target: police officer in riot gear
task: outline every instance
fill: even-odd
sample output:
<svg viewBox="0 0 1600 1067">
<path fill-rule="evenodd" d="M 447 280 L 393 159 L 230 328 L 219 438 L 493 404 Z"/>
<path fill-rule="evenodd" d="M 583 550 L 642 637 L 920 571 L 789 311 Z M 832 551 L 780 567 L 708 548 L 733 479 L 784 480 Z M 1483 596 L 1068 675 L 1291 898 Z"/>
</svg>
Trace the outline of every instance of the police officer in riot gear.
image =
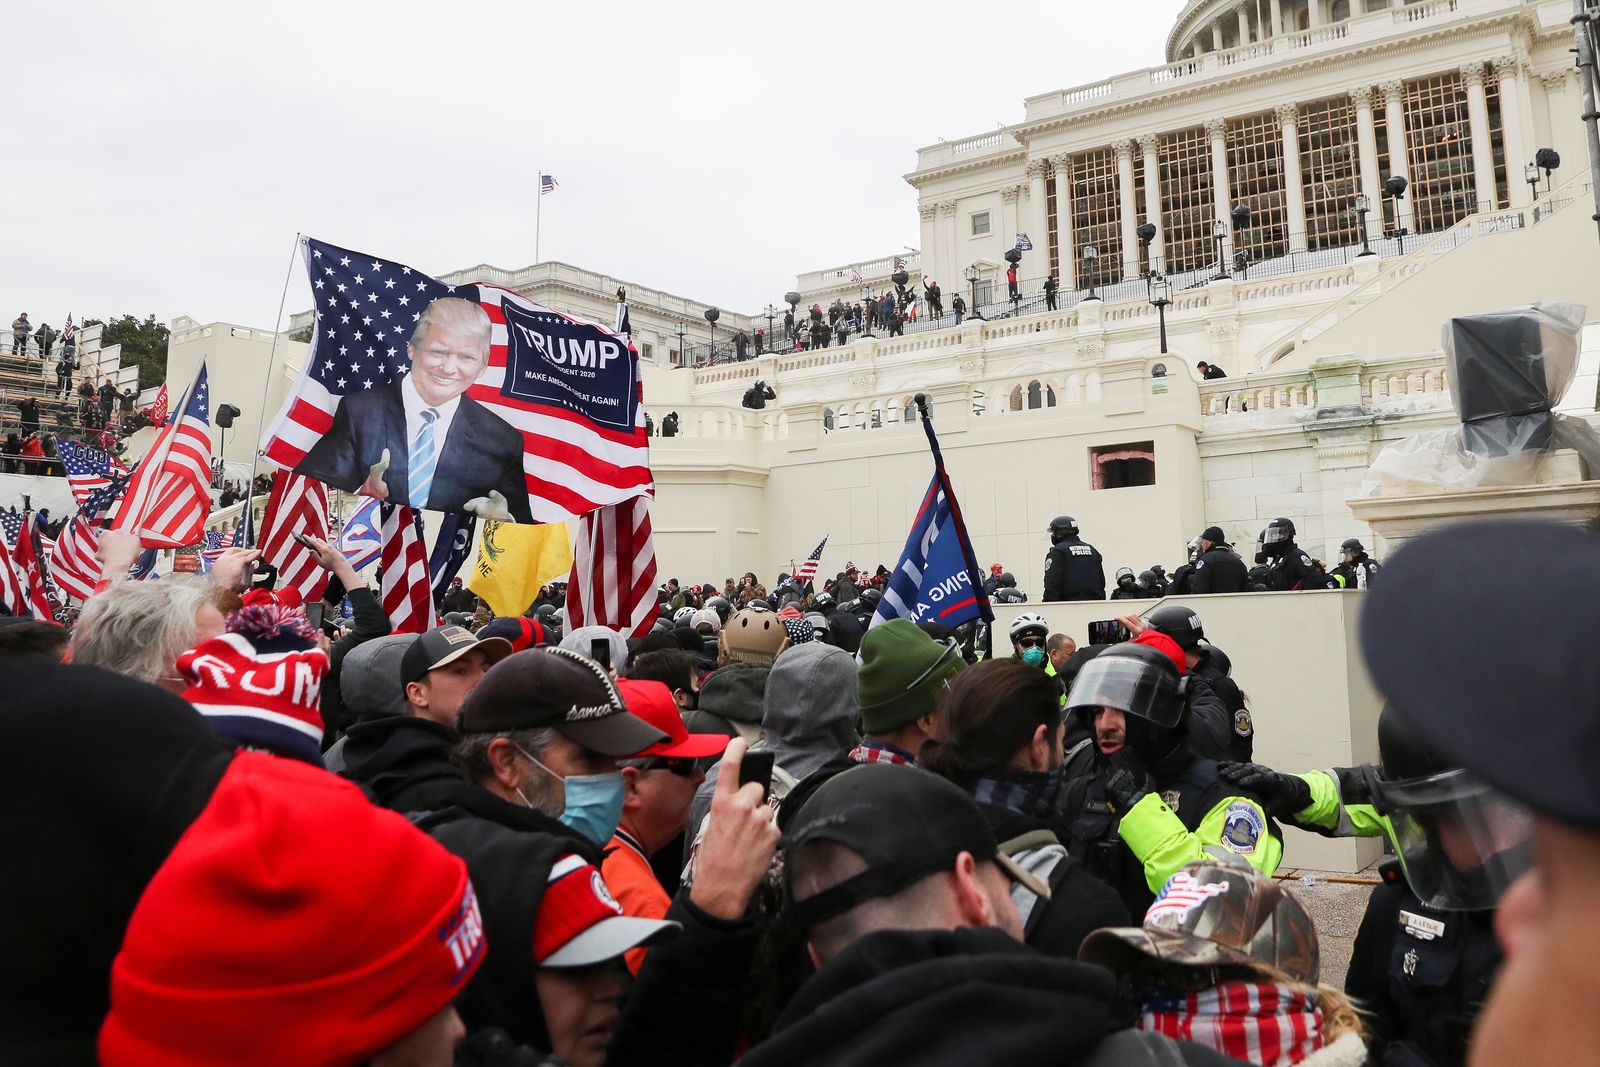
<svg viewBox="0 0 1600 1067">
<path fill-rule="evenodd" d="M 1207 642 L 1200 616 L 1190 608 L 1176 604 L 1167 604 L 1156 608 L 1145 617 L 1150 628 L 1173 639 L 1183 651 L 1189 673 L 1204 680 L 1226 709 L 1228 726 L 1226 759 L 1248 763 L 1253 755 L 1253 721 L 1242 692 L 1231 676 L 1231 666 L 1225 655 Z"/>
<path fill-rule="evenodd" d="M 1260 801 L 1218 776 L 1216 762 L 1195 757 L 1186 741 L 1190 718 L 1183 694 L 1187 684 L 1169 655 L 1149 645 L 1131 641 L 1109 648 L 1082 666 L 1069 692 L 1066 711 L 1094 736 L 1095 773 L 1069 782 L 1061 807 L 1070 823 L 1069 852 L 1118 890 L 1131 914 L 1143 914 L 1167 879 L 1185 863 L 1214 854 L 1236 858 L 1271 875 L 1282 856 L 1281 835 Z"/>
<path fill-rule="evenodd" d="M 1122 567 L 1116 570 L 1115 577 L 1116 586 L 1109 595 L 1111 600 L 1148 598 L 1152 594 L 1138 586 L 1132 568 Z"/>
<path fill-rule="evenodd" d="M 1365 589 L 1370 587 L 1373 575 L 1382 569 L 1380 564 L 1369 557 L 1359 539 L 1351 538 L 1341 543 L 1341 562 L 1332 570 L 1331 575 L 1340 588 L 1349 589 Z"/>
<path fill-rule="evenodd" d="M 1048 526 L 1053 545 L 1046 556 L 1043 601 L 1106 600 L 1106 584 L 1101 554 L 1094 547 L 1081 539 L 1076 521 L 1071 516 L 1057 516 Z"/>
<path fill-rule="evenodd" d="M 1210 526 L 1199 537 L 1199 548 L 1188 583 L 1188 591 L 1199 594 L 1243 592 L 1247 587 L 1248 571 L 1243 561 L 1227 542 L 1220 527 Z"/>
<path fill-rule="evenodd" d="M 1262 549 L 1268 560 L 1268 586 L 1275 591 L 1292 591 L 1326 589 L 1330 584 L 1329 579 L 1319 571 L 1314 560 L 1295 543 L 1296 530 L 1292 521 L 1286 518 L 1278 518 L 1269 523 L 1263 535 Z"/>
<path fill-rule="evenodd" d="M 754 383 L 743 395 L 742 404 L 745 408 L 753 410 L 763 410 L 766 406 L 766 402 L 775 399 L 775 391 L 761 379 L 756 379 Z"/>
</svg>

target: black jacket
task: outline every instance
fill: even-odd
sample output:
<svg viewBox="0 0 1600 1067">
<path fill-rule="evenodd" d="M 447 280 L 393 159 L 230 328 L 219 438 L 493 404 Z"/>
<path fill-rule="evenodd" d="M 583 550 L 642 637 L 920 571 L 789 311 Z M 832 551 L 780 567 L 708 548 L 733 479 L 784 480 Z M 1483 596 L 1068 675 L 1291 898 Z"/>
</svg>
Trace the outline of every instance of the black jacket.
<svg viewBox="0 0 1600 1067">
<path fill-rule="evenodd" d="M 831 1067 L 876 1067 L 888 1064 L 915 1064 L 919 1067 L 968 1067 L 975 1064 L 1092 1065 L 1208 1065 L 1233 1063 L 1211 1050 L 1130 1029 L 1116 1001 L 1116 980 L 1102 968 L 1040 955 L 996 928 L 882 931 L 864 937 L 834 959 L 802 988 L 779 1019 L 776 1033 L 741 1059 L 741 1067 L 817 1065 Z"/>
<path fill-rule="evenodd" d="M 1229 593 L 1245 591 L 1248 578 L 1248 570 L 1240 557 L 1230 548 L 1224 545 L 1216 545 L 1202 555 L 1195 563 L 1189 579 L 1188 592 L 1200 594 L 1207 593 Z"/>
<path fill-rule="evenodd" d="M 320 703 L 325 726 L 324 746 L 330 745 L 340 732 L 348 726 L 340 684 L 340 673 L 345 656 L 360 644 L 389 634 L 392 626 L 376 594 L 369 588 L 362 587 L 348 591 L 353 615 L 353 625 L 350 633 L 333 642 L 329 650 L 329 667 L 322 684 Z"/>
<path fill-rule="evenodd" d="M 295 471 L 347 491 L 355 491 L 366 481 L 370 467 L 379 461 L 384 448 L 390 451 L 390 464 L 384 475 L 389 504 L 408 504 L 409 441 L 400 381 L 373 390 L 350 393 L 341 402 L 328 432 L 317 440 Z M 462 397 L 438 456 L 427 506 L 432 511 L 464 512 L 467 501 L 497 489 L 502 493 L 516 522 L 532 522 L 523 464 L 523 440 L 515 428 L 469 397 Z"/>
<path fill-rule="evenodd" d="M 475 794 L 492 795 L 466 782 L 448 756 L 458 736 L 446 727 L 426 719 L 409 716 L 390 716 L 353 724 L 347 732 L 343 752 L 345 769 L 341 774 L 357 784 L 379 805 L 402 813 L 432 811 L 476 802 Z"/>
<path fill-rule="evenodd" d="M 1328 589 L 1332 581 L 1317 571 L 1314 561 L 1296 544 L 1290 541 L 1286 552 L 1280 557 L 1271 561 L 1268 572 L 1268 580 L 1273 591 L 1311 590 Z"/>
<path fill-rule="evenodd" d="M 1204 680 L 1227 712 L 1227 722 L 1231 728 L 1226 756 L 1215 757 L 1241 762 L 1251 762 L 1253 757 L 1253 721 L 1240 688 L 1207 648 L 1201 654 L 1201 658 L 1191 670 L 1192 675 Z"/>
<path fill-rule="evenodd" d="M 1075 535 L 1053 544 L 1046 557 L 1043 601 L 1106 600 L 1106 583 L 1101 554 L 1092 546 Z"/>
</svg>

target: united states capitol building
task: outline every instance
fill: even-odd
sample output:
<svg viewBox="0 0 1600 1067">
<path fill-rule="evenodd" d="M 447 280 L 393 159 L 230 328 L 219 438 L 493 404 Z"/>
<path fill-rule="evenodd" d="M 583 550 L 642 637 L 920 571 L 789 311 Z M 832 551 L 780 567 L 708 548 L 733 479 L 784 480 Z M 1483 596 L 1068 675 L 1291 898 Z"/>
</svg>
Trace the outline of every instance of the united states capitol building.
<svg viewBox="0 0 1600 1067">
<path fill-rule="evenodd" d="M 925 391 L 981 563 L 1002 562 L 1027 590 L 1038 590 L 1049 518 L 1071 513 L 1111 567 L 1181 562 L 1188 539 L 1215 523 L 1247 551 L 1271 517 L 1293 517 L 1306 550 L 1332 560 L 1342 539 L 1357 535 L 1380 555 L 1393 546 L 1349 505 L 1373 459 L 1390 441 L 1456 422 L 1445 385 L 1440 329 L 1451 316 L 1555 299 L 1588 305 L 1600 319 L 1600 260 L 1568 0 L 1190 0 L 1166 35 L 1167 64 L 1023 99 L 1013 125 L 920 149 L 905 180 L 918 191 L 921 251 L 900 258 L 914 292 L 923 277 L 941 284 L 947 312 L 937 321 L 923 308 L 902 337 L 852 335 L 847 344 L 732 361 L 733 332 L 782 327 L 783 306 L 720 312 L 716 362 L 708 364 L 706 303 L 557 262 L 508 271 L 483 264 L 447 275 L 448 281 L 491 281 L 563 310 L 609 323 L 617 286 L 627 286 L 653 423 L 676 411 L 680 432 L 651 442 L 658 493 L 652 519 L 663 572 L 699 582 L 753 568 L 767 579 L 829 536 L 823 569 L 896 560 L 932 465 L 909 399 Z M 212 365 L 259 366 L 269 335 L 180 320 L 173 326 L 172 373 L 180 379 L 207 352 Z M 805 308 L 889 290 L 897 256 L 802 273 L 792 292 Z M 1593 414 L 1593 367 L 1569 392 L 1564 410 Z M 1019 233 L 1032 245 L 1020 255 L 1018 299 L 1009 300 L 1003 273 Z M 743 409 L 740 398 L 758 377 L 777 392 L 764 411 Z M 246 461 L 255 436 L 250 406 L 228 448 Z M 294 353 L 268 391 L 271 411 L 298 368 Z M 957 326 L 948 306 L 959 291 L 979 313 Z M 1197 361 L 1221 366 L 1228 378 L 1201 381 Z M 1054 310 L 1042 292 L 1046 276 L 1061 285 Z"/>
</svg>

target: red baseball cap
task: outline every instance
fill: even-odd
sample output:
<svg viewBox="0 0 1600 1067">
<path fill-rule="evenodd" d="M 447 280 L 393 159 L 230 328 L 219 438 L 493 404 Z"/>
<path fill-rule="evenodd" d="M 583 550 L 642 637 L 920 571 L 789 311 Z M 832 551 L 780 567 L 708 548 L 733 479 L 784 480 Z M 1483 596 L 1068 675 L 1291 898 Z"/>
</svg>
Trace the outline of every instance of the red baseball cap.
<svg viewBox="0 0 1600 1067">
<path fill-rule="evenodd" d="M 535 919 L 533 953 L 536 966 L 560 968 L 582 968 L 618 958 L 630 949 L 656 943 L 682 930 L 678 922 L 625 915 L 621 906 L 613 897 L 596 867 L 574 853 L 561 857 L 552 867 Z"/>
<path fill-rule="evenodd" d="M 673 758 L 699 758 L 721 756 L 731 738 L 728 734 L 690 734 L 667 686 L 663 682 L 628 679 L 621 679 L 616 684 L 629 712 L 668 735 L 667 740 L 636 753 L 638 757 L 657 756 Z"/>
</svg>

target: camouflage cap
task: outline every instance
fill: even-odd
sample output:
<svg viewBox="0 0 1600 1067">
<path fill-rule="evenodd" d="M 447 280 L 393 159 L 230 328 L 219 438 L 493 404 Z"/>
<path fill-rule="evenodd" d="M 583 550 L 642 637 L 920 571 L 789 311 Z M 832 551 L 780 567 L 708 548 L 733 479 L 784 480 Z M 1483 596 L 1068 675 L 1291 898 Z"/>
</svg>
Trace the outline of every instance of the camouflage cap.
<svg viewBox="0 0 1600 1067">
<path fill-rule="evenodd" d="M 1143 927 L 1103 929 L 1090 934 L 1080 947 L 1079 958 L 1122 974 L 1148 968 L 1151 963 L 1198 967 L 1229 966 L 1268 967 L 1309 986 L 1317 983 L 1320 967 L 1318 940 L 1313 921 L 1301 903 L 1281 883 L 1248 867 L 1206 862 L 1189 863 L 1170 878 L 1146 914 Z"/>
</svg>

